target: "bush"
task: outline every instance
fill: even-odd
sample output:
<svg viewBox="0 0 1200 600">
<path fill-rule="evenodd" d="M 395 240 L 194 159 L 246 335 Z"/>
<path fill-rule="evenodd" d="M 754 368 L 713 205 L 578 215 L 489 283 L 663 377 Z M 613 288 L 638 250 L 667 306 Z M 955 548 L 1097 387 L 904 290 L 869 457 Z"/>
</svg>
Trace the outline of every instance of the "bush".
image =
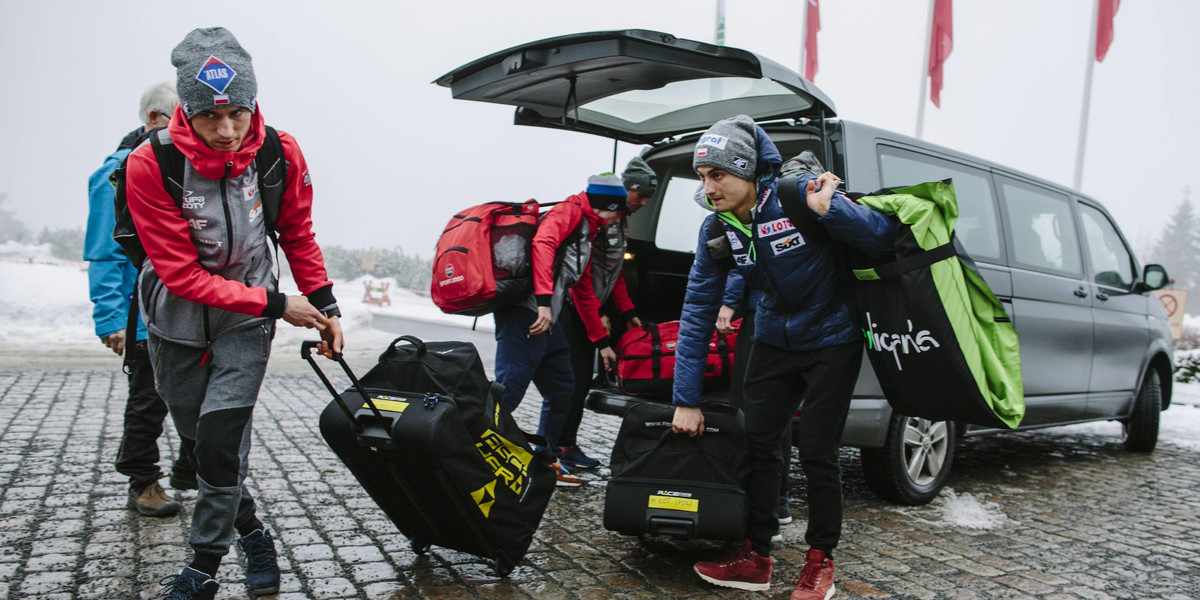
<svg viewBox="0 0 1200 600">
<path fill-rule="evenodd" d="M 1176 354 L 1176 362 L 1175 379 L 1177 382 L 1186 383 L 1200 381 L 1200 353 L 1194 352 L 1182 352 Z"/>
</svg>

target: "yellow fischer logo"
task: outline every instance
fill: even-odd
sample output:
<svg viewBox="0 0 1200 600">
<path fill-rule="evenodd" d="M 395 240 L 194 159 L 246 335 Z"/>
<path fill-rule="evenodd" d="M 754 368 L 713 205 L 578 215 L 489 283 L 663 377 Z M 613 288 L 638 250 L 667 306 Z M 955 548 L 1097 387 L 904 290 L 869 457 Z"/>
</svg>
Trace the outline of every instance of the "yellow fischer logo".
<svg viewBox="0 0 1200 600">
<path fill-rule="evenodd" d="M 480 436 L 480 440 L 476 445 L 479 451 L 496 475 L 497 479 L 519 496 L 524 492 L 529 466 L 532 460 L 532 454 L 492 430 L 488 429 Z"/>
<path fill-rule="evenodd" d="M 483 514 L 485 518 L 489 518 L 491 508 L 495 501 L 495 486 L 496 482 L 492 481 L 475 491 L 471 493 L 473 499 Z"/>
</svg>

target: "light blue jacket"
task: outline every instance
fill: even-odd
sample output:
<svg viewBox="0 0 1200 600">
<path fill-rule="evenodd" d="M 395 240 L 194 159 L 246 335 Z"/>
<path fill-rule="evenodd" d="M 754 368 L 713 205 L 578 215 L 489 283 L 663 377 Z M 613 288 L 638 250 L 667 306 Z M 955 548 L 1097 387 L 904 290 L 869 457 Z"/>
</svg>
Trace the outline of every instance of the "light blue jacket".
<svg viewBox="0 0 1200 600">
<path fill-rule="evenodd" d="M 137 272 L 121 247 L 111 238 L 115 223 L 114 204 L 115 190 L 108 178 L 119 166 L 132 149 L 122 148 L 107 156 L 101 167 L 92 174 L 88 181 L 89 207 L 88 223 L 86 231 L 83 260 L 89 261 L 88 273 L 91 299 L 94 304 L 93 317 L 96 335 L 102 338 L 126 329 L 130 297 L 132 293 Z M 145 325 L 138 318 L 136 340 L 146 340 Z"/>
</svg>

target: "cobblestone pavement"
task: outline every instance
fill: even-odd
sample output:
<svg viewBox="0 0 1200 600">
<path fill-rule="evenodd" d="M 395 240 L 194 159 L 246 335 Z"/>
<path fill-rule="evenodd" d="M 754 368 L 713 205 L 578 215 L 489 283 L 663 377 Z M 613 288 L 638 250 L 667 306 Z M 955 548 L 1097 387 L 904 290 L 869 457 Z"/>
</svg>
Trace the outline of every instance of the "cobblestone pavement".
<svg viewBox="0 0 1200 600">
<path fill-rule="evenodd" d="M 843 450 L 846 508 L 843 542 L 837 553 L 839 598 L 1014 599 L 1200 598 L 1200 545 L 1195 534 L 1200 518 L 1200 468 L 1196 450 L 1163 444 L 1150 456 L 1125 453 L 1116 436 L 1050 430 L 967 439 L 960 447 L 959 462 L 944 498 L 973 501 L 1003 523 L 989 530 L 950 525 L 944 500 L 925 507 L 903 508 L 885 504 L 866 490 L 855 450 Z M 723 555 L 730 549 L 717 543 L 619 537 L 602 529 L 603 473 L 589 476 L 589 486 L 556 492 L 527 559 L 506 579 L 496 579 L 486 565 L 467 555 L 436 548 L 419 558 L 321 441 L 316 418 L 328 399 L 314 376 L 276 373 L 267 377 L 256 414 L 251 486 L 259 497 L 262 518 L 276 534 L 284 577 L 280 598 L 458 599 L 463 598 L 747 598 L 761 595 L 709 587 L 690 571 L 691 562 Z M 141 518 L 125 508 L 124 481 L 110 466 L 120 438 L 125 382 L 116 370 L 7 370 L 0 375 L 0 598 L 81 599 L 150 597 L 162 577 L 176 572 L 189 556 L 184 540 L 195 492 L 183 492 L 184 514 L 166 519 Z M 803 517 L 784 527 L 770 598 L 786 598 L 803 556 Z M 619 420 L 589 413 L 584 446 L 600 455 L 609 451 Z M 239 561 L 232 554 L 221 568 L 221 598 L 245 598 Z M 792 475 L 792 513 L 804 516 L 803 479 Z M 536 402 L 524 402 L 518 421 L 532 426 Z M 164 456 L 173 456 L 178 439 L 170 429 L 163 440 Z"/>
</svg>

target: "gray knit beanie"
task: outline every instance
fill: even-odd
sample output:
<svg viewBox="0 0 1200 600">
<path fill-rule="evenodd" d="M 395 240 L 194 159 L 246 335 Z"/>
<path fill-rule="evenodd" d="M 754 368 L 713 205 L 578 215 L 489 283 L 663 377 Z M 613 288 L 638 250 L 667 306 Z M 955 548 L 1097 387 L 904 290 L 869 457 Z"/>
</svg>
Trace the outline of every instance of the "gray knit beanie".
<svg viewBox="0 0 1200 600">
<path fill-rule="evenodd" d="M 693 169 L 706 166 L 722 170 L 745 180 L 755 181 L 757 162 L 756 126 L 752 119 L 744 114 L 733 117 L 719 121 L 712 126 L 699 138 L 694 152 Z"/>
<path fill-rule="evenodd" d="M 239 106 L 255 111 L 257 87 L 250 56 L 229 31 L 221 27 L 194 29 L 173 49 L 171 57 L 172 63 L 177 69 L 177 82 L 176 87 L 184 112 L 189 119 L 201 112 L 219 105 Z"/>
<path fill-rule="evenodd" d="M 623 184 L 627 191 L 637 191 L 653 193 L 657 188 L 658 180 L 655 173 L 642 157 L 636 156 L 630 160 L 622 175 Z"/>
</svg>

